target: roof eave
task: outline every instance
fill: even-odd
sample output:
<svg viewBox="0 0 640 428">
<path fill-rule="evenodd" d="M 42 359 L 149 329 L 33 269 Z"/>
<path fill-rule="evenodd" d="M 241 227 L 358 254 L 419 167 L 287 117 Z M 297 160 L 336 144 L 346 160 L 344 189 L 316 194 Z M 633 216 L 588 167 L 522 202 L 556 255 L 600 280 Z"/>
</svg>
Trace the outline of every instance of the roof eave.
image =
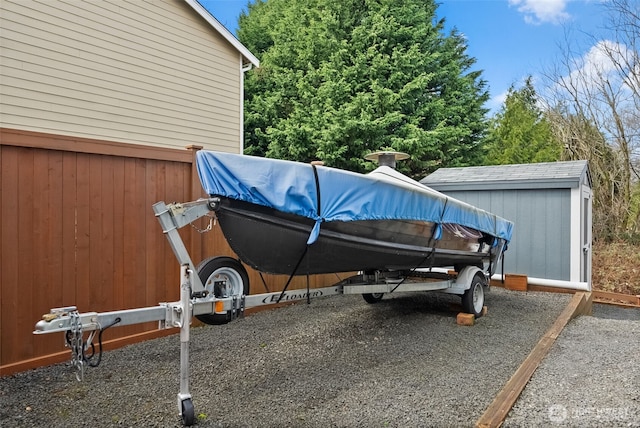
<svg viewBox="0 0 640 428">
<path fill-rule="evenodd" d="M 196 0 L 183 0 L 188 4 L 217 31 L 233 46 L 240 52 L 245 59 L 255 67 L 259 67 L 260 61 L 228 30 L 208 11 Z"/>
<path fill-rule="evenodd" d="M 539 190 L 562 189 L 568 189 L 580 187 L 578 181 L 574 180 L 557 180 L 559 179 L 549 180 L 542 179 L 538 180 L 499 181 L 481 181 L 453 182 L 437 182 L 421 181 L 422 184 L 441 192 L 452 191 L 480 191 L 487 190 L 491 191 L 498 190 Z"/>
<path fill-rule="evenodd" d="M 482 167 L 474 167 L 442 168 L 419 181 L 421 183 L 441 191 L 481 190 L 545 189 L 578 188 L 584 181 L 590 188 L 592 184 L 587 160 L 579 160 L 577 161 L 551 162 L 549 164 L 569 163 L 582 166 L 580 173 L 574 172 L 564 176 L 533 176 L 522 178 L 497 178 L 505 175 L 505 168 L 536 166 L 541 164 L 507 165 L 501 165 Z M 472 173 L 470 178 L 468 172 L 475 169 L 485 170 L 479 177 Z M 486 172 L 490 168 L 494 175 L 488 178 Z M 445 172 L 439 174 L 441 170 Z"/>
</svg>

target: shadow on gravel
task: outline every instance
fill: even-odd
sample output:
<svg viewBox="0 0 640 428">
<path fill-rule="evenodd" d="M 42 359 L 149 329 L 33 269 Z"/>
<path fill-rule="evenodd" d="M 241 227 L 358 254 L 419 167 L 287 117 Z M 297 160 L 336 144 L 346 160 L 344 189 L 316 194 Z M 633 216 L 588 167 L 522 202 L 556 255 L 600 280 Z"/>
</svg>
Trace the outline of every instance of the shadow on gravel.
<svg viewBox="0 0 640 428">
<path fill-rule="evenodd" d="M 385 308 L 384 315 L 389 315 L 396 312 L 399 316 L 405 315 L 426 314 L 455 318 L 462 309 L 459 296 L 453 295 L 430 293 L 407 293 L 385 298 L 372 306 Z"/>
</svg>

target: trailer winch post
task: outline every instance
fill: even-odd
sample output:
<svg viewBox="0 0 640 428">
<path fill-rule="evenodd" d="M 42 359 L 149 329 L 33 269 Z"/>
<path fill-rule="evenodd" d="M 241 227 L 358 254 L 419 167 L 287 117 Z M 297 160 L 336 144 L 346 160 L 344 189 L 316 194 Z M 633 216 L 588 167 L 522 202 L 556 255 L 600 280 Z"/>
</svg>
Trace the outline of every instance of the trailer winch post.
<svg viewBox="0 0 640 428">
<path fill-rule="evenodd" d="M 192 271 L 195 272 L 195 267 L 187 249 L 179 234 L 178 229 L 210 213 L 212 209 L 210 204 L 215 204 L 215 200 L 209 199 L 202 199 L 192 202 L 180 204 L 172 204 L 168 205 L 162 201 L 158 202 L 153 205 L 153 210 L 170 245 L 176 258 L 181 265 L 187 264 Z M 198 293 L 205 291 L 205 288 L 197 275 L 192 280 L 192 291 Z"/>
<path fill-rule="evenodd" d="M 201 199 L 197 201 L 180 204 L 166 204 L 162 201 L 153 205 L 154 212 L 181 267 L 180 282 L 180 318 L 179 322 L 180 332 L 180 388 L 177 397 L 179 414 L 182 418 L 184 425 L 191 426 L 195 421 L 195 413 L 191 395 L 189 391 L 189 357 L 190 325 L 193 312 L 193 300 L 194 296 L 206 297 L 206 290 L 196 271 L 190 256 L 179 234 L 178 229 L 210 213 L 218 203 L 218 199 Z"/>
</svg>

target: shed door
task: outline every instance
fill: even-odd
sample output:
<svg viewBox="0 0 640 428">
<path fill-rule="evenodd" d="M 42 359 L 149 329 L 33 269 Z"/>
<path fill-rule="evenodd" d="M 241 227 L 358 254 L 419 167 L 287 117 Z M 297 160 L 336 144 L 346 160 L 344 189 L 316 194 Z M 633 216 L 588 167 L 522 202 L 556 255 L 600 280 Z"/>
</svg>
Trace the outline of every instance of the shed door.
<svg viewBox="0 0 640 428">
<path fill-rule="evenodd" d="M 581 230 L 582 253 L 581 262 L 581 281 L 586 282 L 591 286 L 591 278 L 592 242 L 592 192 L 590 188 L 583 186 L 582 194 L 581 215 L 581 221 L 582 225 Z"/>
</svg>

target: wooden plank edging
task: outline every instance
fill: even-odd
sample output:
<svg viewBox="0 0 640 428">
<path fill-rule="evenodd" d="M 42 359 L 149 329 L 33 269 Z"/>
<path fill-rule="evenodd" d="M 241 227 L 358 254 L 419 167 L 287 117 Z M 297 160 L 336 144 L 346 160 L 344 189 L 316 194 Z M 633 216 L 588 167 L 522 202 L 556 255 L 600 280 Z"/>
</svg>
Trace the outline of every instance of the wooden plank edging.
<svg viewBox="0 0 640 428">
<path fill-rule="evenodd" d="M 556 339 L 570 320 L 580 315 L 590 315 L 592 308 L 592 293 L 576 292 L 567 306 L 548 330 L 498 394 L 476 423 L 476 428 L 492 428 L 501 426 L 526 385 L 541 362 L 548 353 Z"/>
<path fill-rule="evenodd" d="M 593 299 L 599 303 L 609 304 L 623 306 L 636 307 L 640 307 L 640 295 L 630 295 L 611 292 L 601 291 L 593 291 Z"/>
<path fill-rule="evenodd" d="M 597 290 L 591 290 L 593 303 L 598 303 L 612 305 L 627 308 L 640 308 L 640 295 L 636 295 L 613 292 Z M 539 285 L 528 284 L 526 291 L 547 292 L 552 293 L 575 294 L 578 290 L 567 288 L 543 286 Z M 489 284 L 493 287 L 505 288 L 513 290 L 515 289 L 506 287 L 506 284 L 499 280 L 493 280 L 493 278 Z M 526 290 L 518 290 L 522 292 Z"/>
</svg>

